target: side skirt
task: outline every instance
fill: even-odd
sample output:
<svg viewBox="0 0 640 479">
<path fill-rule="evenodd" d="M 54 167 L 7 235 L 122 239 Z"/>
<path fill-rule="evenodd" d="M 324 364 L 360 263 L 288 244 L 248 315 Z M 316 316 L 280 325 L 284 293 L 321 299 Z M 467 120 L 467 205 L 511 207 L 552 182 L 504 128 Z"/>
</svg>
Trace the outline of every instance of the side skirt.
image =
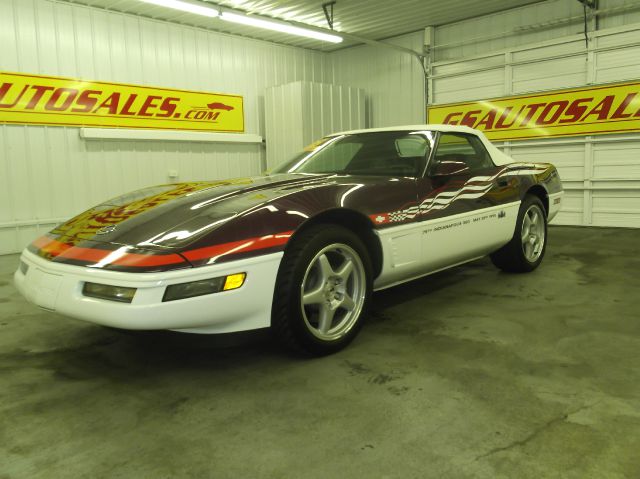
<svg viewBox="0 0 640 479">
<path fill-rule="evenodd" d="M 374 291 L 380 291 L 408 282 L 424 277 L 458 266 L 464 264 L 475 261 L 484 257 L 483 255 L 456 263 L 436 270 L 421 274 L 397 281 L 393 283 L 382 286 L 374 289 Z"/>
</svg>

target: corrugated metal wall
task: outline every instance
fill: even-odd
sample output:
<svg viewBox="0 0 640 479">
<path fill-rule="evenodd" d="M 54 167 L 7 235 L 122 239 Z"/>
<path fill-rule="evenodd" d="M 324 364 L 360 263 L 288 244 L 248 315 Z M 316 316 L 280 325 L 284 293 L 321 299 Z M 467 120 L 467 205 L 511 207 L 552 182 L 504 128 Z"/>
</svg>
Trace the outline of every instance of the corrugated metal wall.
<svg viewBox="0 0 640 479">
<path fill-rule="evenodd" d="M 304 147 L 328 134 L 341 131 L 365 128 L 365 90 L 340 85 L 306 82 L 295 82 L 279 86 L 268 88 L 265 95 L 265 123 L 267 138 L 267 168 L 271 169 L 301 151 Z"/>
<path fill-rule="evenodd" d="M 244 95 L 246 132 L 264 135 L 263 114 L 265 89 L 270 86 L 301 80 L 320 82 L 330 81 L 327 56 L 321 53 L 220 34 L 185 26 L 91 8 L 40 0 L 0 0 L 0 70 L 45 74 L 237 94 Z M 107 141 L 85 141 L 80 139 L 78 128 L 0 125 L 0 254 L 18 251 L 39 234 L 50 229 L 52 225 L 110 197 L 148 185 L 169 182 L 168 170 L 178 171 L 177 181 L 220 178 L 259 174 L 265 165 L 264 148 L 260 145 L 165 142 Z"/>
<path fill-rule="evenodd" d="M 366 109 L 367 127 L 381 127 L 408 124 L 423 124 L 425 120 L 425 94 L 423 69 L 418 61 L 408 54 L 380 47 L 368 46 L 360 46 L 339 51 L 330 55 L 334 83 L 348 85 L 364 89 L 366 93 Z M 386 41 L 418 52 L 422 52 L 424 33 L 420 31 Z"/>
<path fill-rule="evenodd" d="M 609 11 L 596 22 L 592 20 L 589 26 L 591 40 L 587 49 L 582 31 L 582 8 L 578 2 L 554 0 L 485 17 L 436 28 L 434 60 L 429 81 L 432 104 L 486 99 L 529 92 L 640 79 L 640 14 L 638 2 L 619 0 L 600 0 L 599 9 Z M 554 162 L 558 167 L 566 189 L 566 201 L 555 223 L 582 225 L 640 227 L 640 134 L 608 135 L 504 143 L 502 147 L 516 159 Z"/>
</svg>

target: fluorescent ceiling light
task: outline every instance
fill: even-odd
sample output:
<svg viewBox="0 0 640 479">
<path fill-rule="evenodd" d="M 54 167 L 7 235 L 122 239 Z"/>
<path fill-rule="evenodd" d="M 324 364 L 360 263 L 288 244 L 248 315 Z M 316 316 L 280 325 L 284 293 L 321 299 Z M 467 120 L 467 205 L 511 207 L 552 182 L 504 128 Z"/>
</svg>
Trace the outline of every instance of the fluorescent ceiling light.
<svg viewBox="0 0 640 479">
<path fill-rule="evenodd" d="M 281 32 L 301 36 L 334 43 L 339 43 L 343 41 L 342 37 L 313 30 L 302 28 L 287 24 L 278 22 L 274 22 L 250 16 L 241 15 L 225 11 L 223 11 L 220 16 L 222 20 Z"/>
<path fill-rule="evenodd" d="M 188 2 L 179 0 L 138 0 L 143 2 L 160 6 L 174 9 L 196 14 L 209 17 L 217 17 L 219 14 L 219 10 L 205 6 L 203 6 Z"/>
</svg>

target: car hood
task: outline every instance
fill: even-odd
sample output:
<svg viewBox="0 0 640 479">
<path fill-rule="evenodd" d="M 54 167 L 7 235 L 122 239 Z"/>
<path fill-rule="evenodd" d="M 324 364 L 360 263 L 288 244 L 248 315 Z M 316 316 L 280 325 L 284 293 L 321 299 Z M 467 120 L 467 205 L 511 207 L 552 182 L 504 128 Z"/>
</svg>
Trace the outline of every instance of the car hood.
<svg viewBox="0 0 640 479">
<path fill-rule="evenodd" d="M 328 179 L 331 175 L 286 175 L 280 175 L 242 178 L 225 181 L 180 183 L 147 188 L 110 200 L 87 211 L 56 227 L 51 233 L 64 239 L 67 243 L 76 244 L 83 241 L 117 244 L 147 249 L 181 248 L 195 241 L 231 220 L 263 206 L 273 200 L 305 189 L 322 187 L 336 182 Z"/>
</svg>

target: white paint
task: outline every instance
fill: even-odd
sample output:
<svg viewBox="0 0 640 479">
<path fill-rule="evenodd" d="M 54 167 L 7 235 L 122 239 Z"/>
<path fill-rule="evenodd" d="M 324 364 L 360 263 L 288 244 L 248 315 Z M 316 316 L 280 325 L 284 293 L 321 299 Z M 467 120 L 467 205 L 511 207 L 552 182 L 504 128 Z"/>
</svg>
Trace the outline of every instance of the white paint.
<svg viewBox="0 0 640 479">
<path fill-rule="evenodd" d="M 214 265 L 157 273 L 128 273 L 88 268 L 51 262 L 25 250 L 20 259 L 30 266 L 26 276 L 18 269 L 14 276 L 15 285 L 19 292 L 32 303 L 67 316 L 94 323 L 117 328 L 138 330 L 149 329 L 195 329 L 199 332 L 223 333 L 268 327 L 270 323 L 271 304 L 277 272 L 283 253 L 277 253 Z M 161 302 L 167 285 L 213 278 L 244 271 L 248 275 L 242 287 L 234 290 L 168 302 Z M 138 288 L 131 304 L 105 300 L 83 296 L 82 289 L 85 282 L 93 282 L 117 286 Z"/>
<path fill-rule="evenodd" d="M 380 290 L 484 256 L 498 249 L 510 241 L 514 234 L 520 201 L 431 220 L 427 220 L 376 230 L 382 247 L 383 257 L 383 269 L 374 283 L 374 290 Z"/>
<path fill-rule="evenodd" d="M 477 210 L 470 213 L 460 214 L 425 222 L 421 237 L 423 265 L 426 271 L 436 271 L 449 265 L 466 261 L 470 258 L 483 256 L 495 251 L 510 241 L 514 234 L 520 201 Z M 459 225 L 452 227 L 448 225 Z"/>
</svg>

